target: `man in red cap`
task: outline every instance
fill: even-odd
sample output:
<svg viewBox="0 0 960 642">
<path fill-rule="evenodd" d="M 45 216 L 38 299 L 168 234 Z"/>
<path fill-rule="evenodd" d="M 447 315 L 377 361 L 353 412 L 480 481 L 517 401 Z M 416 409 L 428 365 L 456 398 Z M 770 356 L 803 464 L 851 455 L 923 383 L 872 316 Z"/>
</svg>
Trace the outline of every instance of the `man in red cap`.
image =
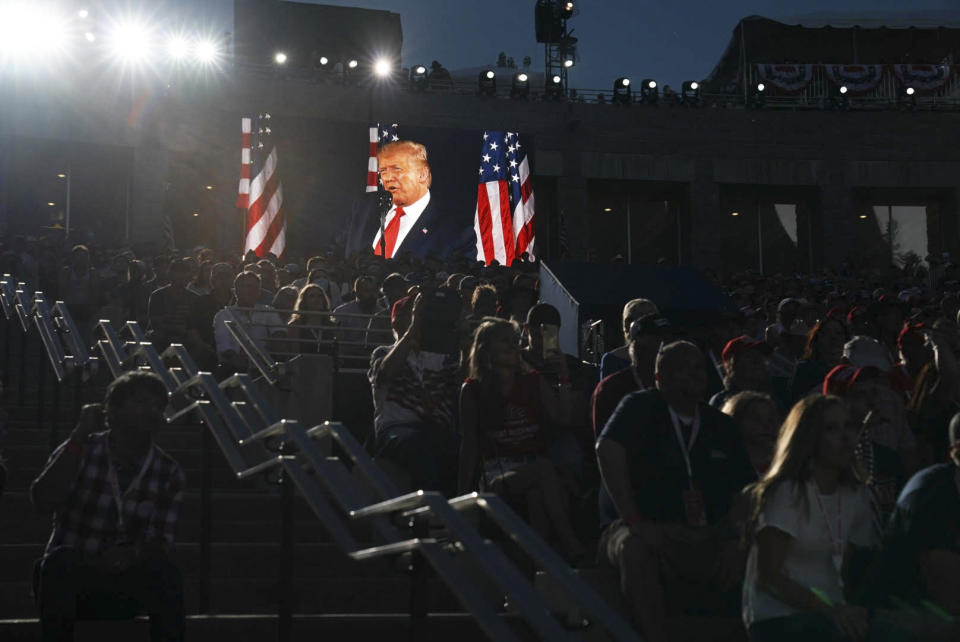
<svg viewBox="0 0 960 642">
<path fill-rule="evenodd" d="M 765 342 L 751 340 L 747 335 L 742 335 L 727 342 L 721 354 L 722 361 L 726 372 L 724 379 L 724 389 L 717 393 L 710 399 L 709 404 L 718 409 L 722 408 L 728 398 L 739 392 L 748 390 L 767 392 L 769 387 L 769 380 L 767 374 L 767 359 L 771 352 L 769 345 Z"/>
</svg>

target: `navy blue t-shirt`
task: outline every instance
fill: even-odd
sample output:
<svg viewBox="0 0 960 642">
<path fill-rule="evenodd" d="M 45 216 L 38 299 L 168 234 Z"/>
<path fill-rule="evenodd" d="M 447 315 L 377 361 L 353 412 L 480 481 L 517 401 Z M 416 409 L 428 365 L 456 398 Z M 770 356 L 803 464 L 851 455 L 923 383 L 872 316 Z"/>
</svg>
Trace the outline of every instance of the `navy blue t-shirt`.
<svg viewBox="0 0 960 642">
<path fill-rule="evenodd" d="M 643 517 L 659 523 L 676 523 L 685 521 L 683 494 L 689 487 L 687 470 L 666 401 L 655 389 L 630 394 L 624 397 L 604 427 L 598 439 L 612 439 L 624 448 L 638 510 Z M 702 402 L 699 406 L 700 428 L 690 453 L 694 489 L 702 492 L 708 524 L 716 524 L 729 512 L 733 497 L 757 478 L 732 418 Z M 599 501 L 601 518 L 606 524 L 620 516 L 602 484 Z"/>
</svg>

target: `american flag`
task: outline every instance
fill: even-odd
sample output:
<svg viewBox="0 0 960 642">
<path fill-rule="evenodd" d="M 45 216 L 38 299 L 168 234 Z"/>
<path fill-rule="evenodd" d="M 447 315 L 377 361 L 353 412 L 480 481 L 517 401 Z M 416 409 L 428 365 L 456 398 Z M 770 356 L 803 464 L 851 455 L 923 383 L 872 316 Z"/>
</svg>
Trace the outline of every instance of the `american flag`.
<svg viewBox="0 0 960 642">
<path fill-rule="evenodd" d="M 483 134 L 475 226 L 477 241 L 477 260 L 482 260 L 488 265 L 495 260 L 507 267 L 525 251 L 534 259 L 535 223 L 534 198 L 527 155 L 520 141 L 519 133 L 511 132 L 488 131 Z"/>
<path fill-rule="evenodd" d="M 369 145 L 368 168 L 365 192 L 374 192 L 378 190 L 378 163 L 377 154 L 380 146 L 392 142 L 399 141 L 398 129 L 398 125 L 395 123 L 388 125 L 372 125 L 369 129 Z"/>
<path fill-rule="evenodd" d="M 269 252 L 280 258 L 285 249 L 286 222 L 282 207 L 283 195 L 278 170 L 277 149 L 271 137 L 271 114 L 262 114 L 255 118 L 242 118 L 242 144 L 241 175 L 236 206 L 246 211 L 246 232 L 243 253 L 252 250 L 261 258 Z"/>
</svg>

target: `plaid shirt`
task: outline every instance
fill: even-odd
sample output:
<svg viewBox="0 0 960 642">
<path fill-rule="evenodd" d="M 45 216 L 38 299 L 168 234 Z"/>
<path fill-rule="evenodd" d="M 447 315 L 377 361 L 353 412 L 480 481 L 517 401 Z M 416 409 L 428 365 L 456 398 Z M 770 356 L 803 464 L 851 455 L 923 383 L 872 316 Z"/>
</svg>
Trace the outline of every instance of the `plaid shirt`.
<svg viewBox="0 0 960 642">
<path fill-rule="evenodd" d="M 161 543 L 168 548 L 172 546 L 179 510 L 182 503 L 185 481 L 183 473 L 177 462 L 155 445 L 151 446 L 148 465 L 139 479 L 135 479 L 125 491 L 121 489 L 123 510 L 122 520 L 118 520 L 118 509 L 112 481 L 115 477 L 107 446 L 108 431 L 92 434 L 84 444 L 80 469 L 70 495 L 54 512 L 53 531 L 47 545 L 47 552 L 58 546 L 69 546 L 86 553 L 97 554 L 122 541 L 139 546 L 150 543 Z M 50 456 L 51 461 L 67 446 L 66 440 Z"/>
</svg>

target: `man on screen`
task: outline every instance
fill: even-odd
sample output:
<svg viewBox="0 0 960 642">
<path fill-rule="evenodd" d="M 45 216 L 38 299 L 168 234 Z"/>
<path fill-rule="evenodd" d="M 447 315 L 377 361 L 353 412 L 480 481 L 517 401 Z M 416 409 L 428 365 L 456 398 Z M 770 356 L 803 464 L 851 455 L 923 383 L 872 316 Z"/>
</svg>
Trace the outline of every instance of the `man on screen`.
<svg viewBox="0 0 960 642">
<path fill-rule="evenodd" d="M 393 195 L 393 205 L 386 213 L 382 233 L 376 195 L 371 193 L 355 204 L 348 230 L 345 252 L 347 256 L 372 251 L 389 259 L 404 253 L 421 259 L 431 252 L 440 256 L 453 255 L 469 256 L 472 249 L 472 228 L 467 224 L 458 224 L 451 216 L 442 214 L 436 202 L 431 200 L 430 186 L 432 179 L 425 146 L 417 142 L 402 140 L 382 146 L 378 154 L 379 177 L 384 189 Z"/>
</svg>

